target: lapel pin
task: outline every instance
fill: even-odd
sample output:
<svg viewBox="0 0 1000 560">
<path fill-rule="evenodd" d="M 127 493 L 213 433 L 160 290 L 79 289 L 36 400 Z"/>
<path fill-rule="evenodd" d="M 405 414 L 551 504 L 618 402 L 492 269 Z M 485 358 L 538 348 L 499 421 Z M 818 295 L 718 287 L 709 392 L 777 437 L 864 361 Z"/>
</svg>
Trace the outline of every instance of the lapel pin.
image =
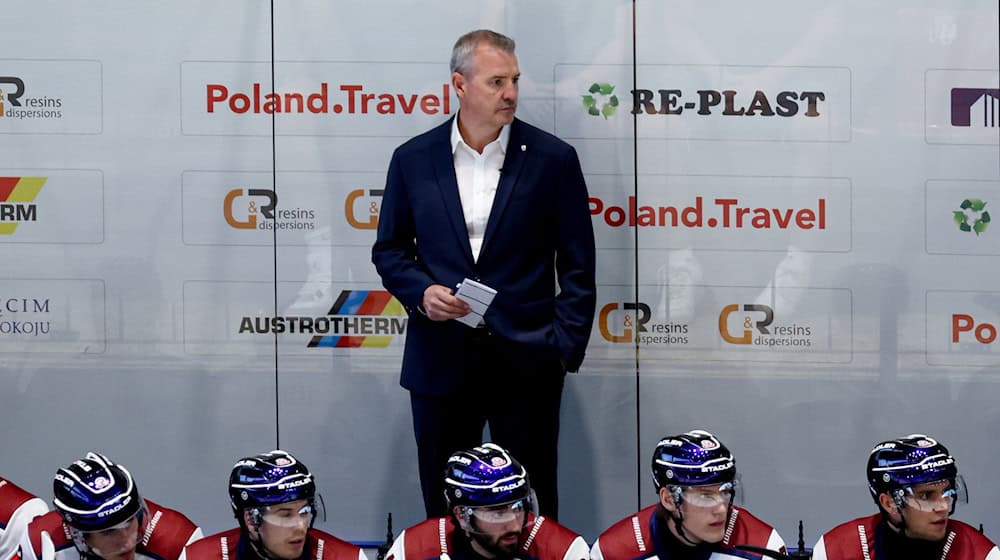
<svg viewBox="0 0 1000 560">
<path fill-rule="evenodd" d="M 520 146 L 522 152 L 526 151 L 526 145 L 523 145 L 522 143 L 521 148 Z"/>
</svg>

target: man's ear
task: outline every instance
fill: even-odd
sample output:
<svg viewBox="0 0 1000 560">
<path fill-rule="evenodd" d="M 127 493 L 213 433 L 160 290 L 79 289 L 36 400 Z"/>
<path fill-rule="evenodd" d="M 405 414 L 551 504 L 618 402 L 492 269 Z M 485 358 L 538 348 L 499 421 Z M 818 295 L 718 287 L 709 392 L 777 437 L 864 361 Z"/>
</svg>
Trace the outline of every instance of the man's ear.
<svg viewBox="0 0 1000 560">
<path fill-rule="evenodd" d="M 659 489 L 659 495 L 660 503 L 667 511 L 674 512 L 676 509 L 676 505 L 674 501 L 673 497 L 668 487 L 664 486 Z"/>
<path fill-rule="evenodd" d="M 460 506 L 454 506 L 452 509 L 452 513 L 456 522 L 460 529 L 467 531 L 470 531 L 469 521 L 462 511 L 464 509 Z"/>
<path fill-rule="evenodd" d="M 888 492 L 879 493 L 879 503 L 881 506 L 890 516 L 890 521 L 898 522 L 899 511 L 894 499 Z"/>
<path fill-rule="evenodd" d="M 243 520 L 248 532 L 251 537 L 256 538 L 258 537 L 258 529 L 254 521 L 253 516 L 250 510 L 248 509 L 243 511 Z"/>
<path fill-rule="evenodd" d="M 454 90 L 456 94 L 460 100 L 464 97 L 465 93 L 466 84 L 466 80 L 465 76 L 458 72 L 453 72 L 451 76 L 451 83 Z"/>
</svg>

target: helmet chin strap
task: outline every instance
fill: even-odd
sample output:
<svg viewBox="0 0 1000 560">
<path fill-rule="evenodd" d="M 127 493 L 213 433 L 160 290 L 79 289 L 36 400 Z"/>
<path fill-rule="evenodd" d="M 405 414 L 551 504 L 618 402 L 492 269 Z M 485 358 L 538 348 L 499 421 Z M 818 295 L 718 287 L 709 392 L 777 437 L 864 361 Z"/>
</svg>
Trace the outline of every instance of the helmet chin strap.
<svg viewBox="0 0 1000 560">
<path fill-rule="evenodd" d="M 671 489 L 671 495 L 675 507 L 674 511 L 670 511 L 670 517 L 674 524 L 677 535 L 687 544 L 693 546 L 697 546 L 697 544 L 689 539 L 685 533 L 683 527 L 683 514 L 681 511 L 681 504 L 683 500 L 682 495 L 682 489 L 675 487 Z"/>
<path fill-rule="evenodd" d="M 900 518 L 900 523 L 898 526 L 892 522 L 888 515 L 886 520 L 890 527 L 894 528 L 903 536 L 909 538 L 905 516 L 903 512 L 905 508 L 905 504 L 901 490 L 897 490 L 892 493 L 893 500 Z"/>
<path fill-rule="evenodd" d="M 248 531 L 248 539 L 247 539 L 255 553 L 261 558 L 268 560 L 281 560 L 277 557 L 269 552 L 265 546 L 260 532 L 260 528 L 262 521 L 259 511 L 252 514 L 252 522 L 257 536 L 256 540 L 253 533 Z"/>
<path fill-rule="evenodd" d="M 696 546 L 699 544 L 690 540 L 685 533 L 683 527 L 683 515 L 679 512 L 671 512 L 671 519 L 674 523 L 674 525 L 677 535 L 687 544 L 691 546 Z"/>
</svg>

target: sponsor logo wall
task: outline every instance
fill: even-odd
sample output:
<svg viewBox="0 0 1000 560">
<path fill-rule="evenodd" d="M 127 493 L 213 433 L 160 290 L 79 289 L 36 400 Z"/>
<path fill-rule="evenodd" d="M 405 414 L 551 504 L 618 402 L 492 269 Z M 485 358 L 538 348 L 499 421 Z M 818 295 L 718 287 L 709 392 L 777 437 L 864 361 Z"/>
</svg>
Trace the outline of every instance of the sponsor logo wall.
<svg viewBox="0 0 1000 560">
<path fill-rule="evenodd" d="M 80 419 L 59 406 L 47 419 L 24 418 L 35 402 L 51 402 L 52 379 L 73 399 L 107 390 L 94 380 L 122 373 L 113 397 L 142 407 L 148 424 L 168 426 L 157 453 L 137 453 L 132 426 L 93 406 L 86 419 L 149 471 L 161 457 L 196 453 L 215 465 L 273 433 L 291 446 L 325 432 L 331 444 L 311 451 L 362 507 L 330 520 L 353 538 L 378 539 L 384 529 L 384 496 L 403 497 L 400 519 L 421 515 L 413 481 L 381 467 L 370 472 L 378 497 L 354 483 L 367 458 L 409 441 L 405 395 L 396 382 L 409 318 L 378 281 L 370 260 L 389 157 L 396 145 L 458 113 L 458 100 L 449 82 L 448 51 L 457 29 L 498 28 L 517 39 L 522 76 L 519 116 L 573 144 L 586 172 L 601 273 L 594 328 L 582 374 L 567 379 L 567 464 L 594 465 L 568 482 L 595 489 L 569 499 L 567 524 L 593 537 L 627 507 L 637 482 L 621 461 L 592 462 L 593 449 L 645 441 L 681 417 L 700 422 L 703 402 L 719 398 L 718 431 L 746 429 L 778 434 L 774 442 L 809 441 L 819 427 L 834 451 L 847 441 L 866 441 L 887 417 L 901 425 L 925 420 L 927 396 L 943 396 L 937 418 L 944 427 L 996 394 L 1000 290 L 989 285 L 996 272 L 1000 95 L 995 0 L 912 5 L 829 3 L 819 9 L 764 2 L 752 18 L 718 18 L 694 2 L 488 2 L 435 11 L 420 3 L 277 3 L 273 14 L 237 2 L 172 4 L 150 17 L 106 3 L 10 3 L 3 8 L 5 45 L 0 76 L 0 371 L 11 372 L 0 392 L 13 447 L 30 449 L 52 429 Z M 857 482 L 857 465 L 844 457 L 803 456 L 768 474 L 789 482 L 786 502 L 805 503 L 817 490 L 808 472 L 842 475 L 806 528 L 831 526 L 855 507 L 836 489 Z M 757 507 L 768 520 L 793 528 L 793 510 L 765 490 Z M 213 516 L 196 480 L 177 504 L 197 519 Z M 997 490 L 985 488 L 962 517 L 988 521 Z M 975 429 L 951 442 L 982 463 Z M 345 418 L 365 427 L 363 440 L 333 428 Z M 231 423 L 255 409 L 254 433 Z M 39 489 L 41 477 L 12 458 L 11 463 Z M 647 398 L 660 405 L 623 410 Z M 625 382 L 638 365 L 642 384 Z M 873 409 L 864 398 L 887 396 Z"/>
</svg>

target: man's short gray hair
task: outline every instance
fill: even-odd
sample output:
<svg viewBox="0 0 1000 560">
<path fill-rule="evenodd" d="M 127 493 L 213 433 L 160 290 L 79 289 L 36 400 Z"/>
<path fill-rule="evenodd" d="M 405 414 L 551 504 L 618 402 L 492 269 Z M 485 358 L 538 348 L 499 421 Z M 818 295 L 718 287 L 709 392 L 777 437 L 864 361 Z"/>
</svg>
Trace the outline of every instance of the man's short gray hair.
<svg viewBox="0 0 1000 560">
<path fill-rule="evenodd" d="M 515 52 L 515 44 L 514 40 L 504 35 L 491 30 L 479 29 L 465 34 L 458 39 L 453 48 L 450 64 L 450 72 L 457 72 L 467 76 L 471 70 L 471 58 L 476 47 L 481 43 L 485 43 L 490 46 L 511 54 Z"/>
</svg>

